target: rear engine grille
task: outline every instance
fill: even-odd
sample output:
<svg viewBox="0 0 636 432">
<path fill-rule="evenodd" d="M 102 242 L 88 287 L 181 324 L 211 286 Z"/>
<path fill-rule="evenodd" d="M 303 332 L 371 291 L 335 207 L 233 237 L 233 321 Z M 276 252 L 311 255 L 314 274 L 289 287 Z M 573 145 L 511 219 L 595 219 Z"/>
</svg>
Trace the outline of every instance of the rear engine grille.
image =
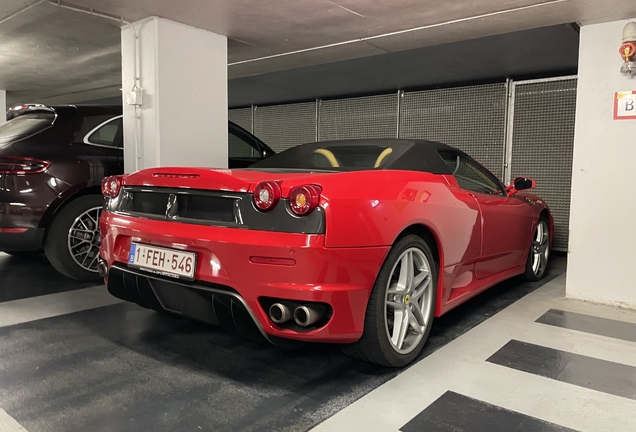
<svg viewBox="0 0 636 432">
<path fill-rule="evenodd" d="M 166 209 L 170 194 L 164 193 L 135 192 L 131 193 L 132 201 L 132 212 L 164 216 L 166 215 Z"/>
<path fill-rule="evenodd" d="M 150 219 L 199 225 L 218 226 L 279 232 L 310 234 L 325 234 L 325 216 L 322 208 L 318 207 L 308 215 L 301 217 L 294 216 L 289 209 L 289 200 L 285 198 L 271 211 L 261 212 L 254 206 L 251 193 L 141 186 L 124 186 L 117 197 L 105 198 L 104 209 L 108 212 L 113 212 L 122 215 Z"/>
<path fill-rule="evenodd" d="M 227 198 L 210 196 L 186 195 L 181 195 L 177 197 L 178 199 L 178 215 L 183 218 L 230 222 L 235 222 L 234 209 L 235 199 L 231 198 Z"/>
<path fill-rule="evenodd" d="M 161 219 L 199 221 L 233 224 L 237 223 L 235 208 L 240 197 L 225 194 L 221 192 L 191 191 L 155 189 L 130 188 L 124 188 L 116 210 L 120 212 L 148 217 L 155 217 Z"/>
</svg>

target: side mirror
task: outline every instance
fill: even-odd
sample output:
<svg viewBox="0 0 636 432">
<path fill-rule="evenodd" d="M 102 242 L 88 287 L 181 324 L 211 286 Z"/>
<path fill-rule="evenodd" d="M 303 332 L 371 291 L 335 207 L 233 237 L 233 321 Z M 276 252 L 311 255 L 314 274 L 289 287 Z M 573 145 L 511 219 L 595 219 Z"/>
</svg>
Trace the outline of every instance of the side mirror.
<svg viewBox="0 0 636 432">
<path fill-rule="evenodd" d="M 536 183 L 534 180 L 527 178 L 522 177 L 518 177 L 513 181 L 514 186 L 517 191 L 523 190 L 532 189 L 536 187 Z"/>
<path fill-rule="evenodd" d="M 518 177 L 514 179 L 513 184 L 507 187 L 506 190 L 509 196 L 513 196 L 515 194 L 519 191 L 523 190 L 532 189 L 536 187 L 536 182 L 529 178 L 522 177 Z"/>
</svg>

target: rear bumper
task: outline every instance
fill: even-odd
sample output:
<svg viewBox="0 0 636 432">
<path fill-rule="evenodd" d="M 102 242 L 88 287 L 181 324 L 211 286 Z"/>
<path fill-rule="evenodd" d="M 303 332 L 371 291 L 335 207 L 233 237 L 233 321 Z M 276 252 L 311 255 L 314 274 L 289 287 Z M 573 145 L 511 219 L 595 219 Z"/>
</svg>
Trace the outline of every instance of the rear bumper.
<svg viewBox="0 0 636 432">
<path fill-rule="evenodd" d="M 0 174 L 0 228 L 9 228 L 28 229 L 23 233 L 0 233 L 0 250 L 7 251 L 35 251 L 41 249 L 46 228 L 46 217 L 53 211 L 55 204 L 61 202 L 60 197 L 72 190 L 69 185 L 45 172 L 37 174 L 32 174 L 21 176 Z"/>
<path fill-rule="evenodd" d="M 17 252 L 36 251 L 42 248 L 44 233 L 45 235 L 45 229 L 41 228 L 31 228 L 22 233 L 0 233 L 0 251 L 15 251 Z"/>
<path fill-rule="evenodd" d="M 9 196 L 5 193 L 0 193 L 0 228 L 21 228 L 34 229 L 38 228 L 43 217 L 48 208 L 49 203 L 40 204 L 28 202 L 21 197 Z"/>
<path fill-rule="evenodd" d="M 294 234 L 185 224 L 119 216 L 105 211 L 100 222 L 102 237 L 101 255 L 112 272 L 108 277 L 109 290 L 115 295 L 150 307 L 163 309 L 214 324 L 224 319 L 216 310 L 214 297 L 235 299 L 238 305 L 242 305 L 263 334 L 273 337 L 305 341 L 346 343 L 358 340 L 362 334 L 369 295 L 389 247 L 359 248 L 324 248 L 324 235 Z M 128 268 L 127 263 L 131 241 L 197 252 L 195 283 L 176 282 Z M 272 323 L 261 301 L 264 297 L 299 302 L 320 302 L 330 305 L 332 313 L 327 323 L 321 327 L 308 330 L 289 328 Z M 297 264 L 290 266 L 251 263 L 250 257 L 293 258 Z M 210 297 L 211 288 L 231 294 Z M 178 307 L 166 307 L 166 296 L 170 297 Z M 126 274 L 124 287 L 121 292 L 120 274 Z M 148 297 L 148 293 L 154 294 L 155 299 Z M 232 302 L 229 308 L 232 317 Z M 115 273 L 117 280 L 111 279 Z"/>
<path fill-rule="evenodd" d="M 51 182 L 52 177 L 47 173 L 40 173 L 21 176 L 0 174 L 0 228 L 38 228 L 43 217 L 51 205 L 68 186 L 55 178 L 55 183 Z"/>
<path fill-rule="evenodd" d="M 174 281 L 159 277 L 145 274 L 138 270 L 129 269 L 118 265 L 110 268 L 108 275 L 108 289 L 111 294 L 121 299 L 137 303 L 141 306 L 159 311 L 165 311 L 181 315 L 214 325 L 220 325 L 227 330 L 252 340 L 259 339 L 263 336 L 271 342 L 276 343 L 270 336 L 266 334 L 249 307 L 242 297 L 232 290 L 226 287 Z"/>
</svg>

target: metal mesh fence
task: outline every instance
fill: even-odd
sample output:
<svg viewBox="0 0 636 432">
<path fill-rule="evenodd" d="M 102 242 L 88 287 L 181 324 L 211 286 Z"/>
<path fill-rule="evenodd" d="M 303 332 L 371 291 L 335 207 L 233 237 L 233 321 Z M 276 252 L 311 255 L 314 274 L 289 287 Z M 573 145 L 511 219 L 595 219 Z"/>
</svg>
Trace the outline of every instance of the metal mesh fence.
<svg viewBox="0 0 636 432">
<path fill-rule="evenodd" d="M 233 109 L 229 110 L 228 115 L 228 119 L 233 122 L 250 132 L 252 132 L 252 108 L 240 108 L 238 109 Z"/>
<path fill-rule="evenodd" d="M 397 111 L 398 103 L 397 94 L 322 101 L 320 105 L 319 126 L 319 141 L 324 141 L 346 139 L 377 138 L 396 138 L 398 112 Z"/>
<path fill-rule="evenodd" d="M 535 179 L 537 183 L 536 194 L 542 197 L 549 205 L 554 218 L 555 232 L 553 245 L 555 249 L 567 250 L 569 233 L 569 218 L 576 101 L 576 77 L 571 79 L 519 82 L 514 85 L 514 115 L 513 119 L 511 173 L 513 179 L 517 176 L 525 176 Z"/>
<path fill-rule="evenodd" d="M 506 106 L 506 83 L 403 93 L 398 116 L 398 96 L 394 94 L 334 100 L 321 101 L 317 125 L 316 106 L 314 102 L 254 108 L 254 131 L 252 131 L 252 108 L 233 109 L 228 112 L 230 120 L 251 131 L 276 151 L 281 151 L 302 143 L 315 141 L 317 127 L 319 141 L 346 139 L 395 137 L 399 120 L 400 137 L 435 140 L 460 148 L 482 163 L 503 180 L 503 167 L 505 158 Z M 555 220 L 554 248 L 567 250 L 576 93 L 576 77 L 555 80 L 540 80 L 514 83 L 515 92 L 510 158 L 510 172 L 512 176 L 529 176 L 537 181 L 536 193 L 548 202 Z"/>
<path fill-rule="evenodd" d="M 314 101 L 309 103 L 303 103 L 273 106 L 256 107 L 255 112 L 255 129 L 254 134 L 268 145 L 275 151 L 279 152 L 300 144 L 316 141 L 316 105 Z"/>
<path fill-rule="evenodd" d="M 501 179 L 503 173 L 506 113 L 506 84 L 496 84 L 412 92 L 408 92 L 403 95 L 400 112 L 400 138 L 423 139 L 441 142 L 461 149 L 482 163 Z"/>
</svg>

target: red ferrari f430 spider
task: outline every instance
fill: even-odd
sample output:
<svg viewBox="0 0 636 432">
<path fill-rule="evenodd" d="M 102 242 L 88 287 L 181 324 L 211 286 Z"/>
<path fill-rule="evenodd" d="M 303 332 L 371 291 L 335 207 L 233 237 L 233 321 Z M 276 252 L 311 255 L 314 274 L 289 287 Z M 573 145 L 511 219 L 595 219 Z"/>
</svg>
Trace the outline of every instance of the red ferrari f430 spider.
<svg viewBox="0 0 636 432">
<path fill-rule="evenodd" d="M 484 167 L 463 152 L 443 144 L 428 141 L 380 139 L 310 143 L 293 148 L 241 170 L 201 168 L 160 167 L 103 179 L 103 192 L 106 198 L 100 220 L 101 244 L 100 271 L 113 295 L 149 308 L 170 312 L 220 326 L 250 338 L 264 338 L 281 347 L 302 342 L 339 342 L 349 355 L 385 366 L 402 367 L 415 359 L 425 343 L 434 319 L 486 289 L 510 277 L 523 274 L 532 281 L 545 276 L 554 224 L 548 207 L 539 197 L 521 191 L 535 187 L 534 181 L 519 177 L 508 188 Z"/>
</svg>

